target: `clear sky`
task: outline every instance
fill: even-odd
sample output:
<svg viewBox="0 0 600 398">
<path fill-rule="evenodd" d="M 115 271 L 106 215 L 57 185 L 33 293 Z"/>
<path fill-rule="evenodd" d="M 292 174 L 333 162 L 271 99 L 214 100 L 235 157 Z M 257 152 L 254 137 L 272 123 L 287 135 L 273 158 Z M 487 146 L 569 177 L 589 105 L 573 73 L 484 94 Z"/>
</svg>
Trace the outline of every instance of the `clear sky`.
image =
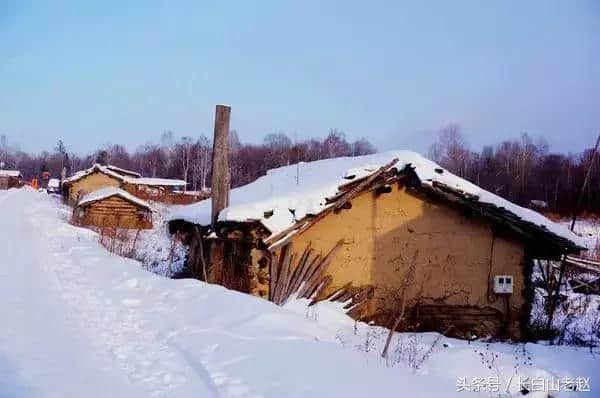
<svg viewBox="0 0 600 398">
<path fill-rule="evenodd" d="M 577 151 L 593 145 L 595 135 L 600 133 L 600 0 L 532 1 L 335 1 L 331 0 L 275 1 L 60 1 L 0 0 L 0 132 L 28 151 L 51 150 L 60 137 L 72 152 L 86 153 L 108 142 L 123 144 L 132 149 L 149 141 L 156 141 L 165 128 L 181 136 L 212 135 L 214 104 L 226 103 L 232 106 L 232 124 L 244 142 L 260 142 L 265 134 L 282 131 L 299 138 L 325 135 L 330 127 L 341 129 L 351 138 L 368 137 L 379 149 L 410 148 L 425 152 L 440 126 L 458 122 L 473 149 L 527 132 L 533 136 L 544 135 L 554 151 Z"/>
</svg>

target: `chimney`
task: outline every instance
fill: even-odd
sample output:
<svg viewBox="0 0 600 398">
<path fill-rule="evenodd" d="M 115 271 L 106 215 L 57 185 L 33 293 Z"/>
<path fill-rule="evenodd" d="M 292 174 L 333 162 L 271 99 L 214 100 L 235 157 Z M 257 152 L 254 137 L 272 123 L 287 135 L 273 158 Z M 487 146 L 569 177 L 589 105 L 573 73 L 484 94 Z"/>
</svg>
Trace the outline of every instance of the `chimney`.
<svg viewBox="0 0 600 398">
<path fill-rule="evenodd" d="M 229 158 L 229 127 L 231 107 L 224 105 L 216 105 L 214 132 L 212 161 L 211 194 L 212 208 L 211 219 L 213 230 L 217 221 L 219 212 L 228 206 L 229 202 L 230 179 Z"/>
</svg>

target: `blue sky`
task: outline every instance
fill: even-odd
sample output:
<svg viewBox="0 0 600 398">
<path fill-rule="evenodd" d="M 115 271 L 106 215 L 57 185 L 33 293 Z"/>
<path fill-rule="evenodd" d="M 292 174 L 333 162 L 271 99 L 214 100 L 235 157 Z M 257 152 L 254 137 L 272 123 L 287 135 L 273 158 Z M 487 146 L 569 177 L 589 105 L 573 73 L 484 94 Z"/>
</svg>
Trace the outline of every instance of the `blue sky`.
<svg viewBox="0 0 600 398">
<path fill-rule="evenodd" d="M 149 141 L 156 141 L 165 128 L 179 135 L 212 134 L 214 104 L 226 103 L 232 106 L 232 124 L 244 142 L 260 142 L 266 133 L 281 132 L 300 138 L 325 135 L 330 127 L 342 129 L 349 138 L 368 137 L 379 149 L 412 148 L 425 153 L 437 130 L 448 123 L 458 123 L 473 149 L 527 132 L 533 136 L 544 135 L 555 151 L 578 151 L 593 144 L 594 136 L 600 132 L 600 2 L 596 1 L 265 1 L 56 1 L 0 0 L 0 132 L 27 151 L 51 150 L 60 137 L 72 152 L 86 153 L 106 143 L 121 143 L 132 149 Z"/>
</svg>

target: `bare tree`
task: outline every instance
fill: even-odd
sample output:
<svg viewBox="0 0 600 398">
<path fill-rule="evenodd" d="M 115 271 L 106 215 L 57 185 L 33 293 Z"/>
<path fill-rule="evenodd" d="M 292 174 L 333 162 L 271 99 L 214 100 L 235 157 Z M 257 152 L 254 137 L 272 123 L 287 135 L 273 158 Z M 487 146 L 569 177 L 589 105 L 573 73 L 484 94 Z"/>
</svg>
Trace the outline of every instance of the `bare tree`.
<svg viewBox="0 0 600 398">
<path fill-rule="evenodd" d="M 182 171 L 183 178 L 187 183 L 189 171 L 192 163 L 193 147 L 193 140 L 189 137 L 182 137 L 180 141 L 176 144 L 174 150 L 174 154 L 177 158 L 181 167 Z M 186 188 L 184 186 L 184 191 Z"/>
</svg>

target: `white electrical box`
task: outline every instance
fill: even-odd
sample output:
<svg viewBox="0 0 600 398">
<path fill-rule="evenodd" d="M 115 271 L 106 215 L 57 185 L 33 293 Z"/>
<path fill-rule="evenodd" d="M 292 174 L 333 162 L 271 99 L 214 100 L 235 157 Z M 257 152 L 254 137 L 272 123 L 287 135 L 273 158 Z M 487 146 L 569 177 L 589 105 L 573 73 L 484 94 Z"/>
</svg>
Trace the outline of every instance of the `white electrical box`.
<svg viewBox="0 0 600 398">
<path fill-rule="evenodd" d="M 514 279 L 512 275 L 495 275 L 494 278 L 494 294 L 513 294 Z"/>
</svg>

